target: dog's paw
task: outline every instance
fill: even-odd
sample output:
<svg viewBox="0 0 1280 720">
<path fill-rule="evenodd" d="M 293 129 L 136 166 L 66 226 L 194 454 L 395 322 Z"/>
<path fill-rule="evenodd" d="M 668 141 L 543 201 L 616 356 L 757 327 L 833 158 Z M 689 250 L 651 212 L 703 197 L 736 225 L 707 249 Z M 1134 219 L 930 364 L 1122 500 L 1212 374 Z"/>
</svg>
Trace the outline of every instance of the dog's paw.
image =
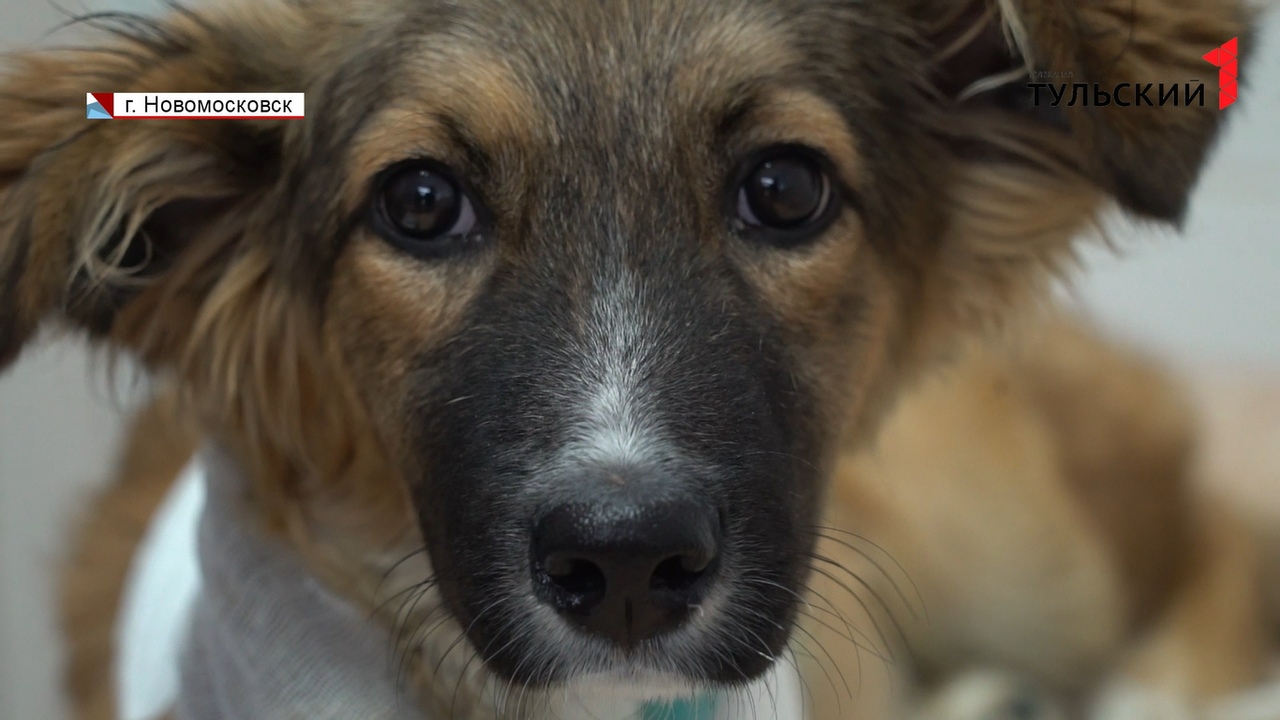
<svg viewBox="0 0 1280 720">
<path fill-rule="evenodd" d="M 1092 711 L 1089 715 L 1090 720 L 1208 720 L 1205 713 L 1196 711 L 1188 701 L 1176 696 L 1128 684 L 1114 684 L 1101 691 L 1094 702 Z"/>
<path fill-rule="evenodd" d="M 975 671 L 957 677 L 929 695 L 912 716 L 912 720 L 1067 720 L 1067 714 L 1057 700 L 1034 684 L 1014 674 L 1001 671 Z"/>
</svg>

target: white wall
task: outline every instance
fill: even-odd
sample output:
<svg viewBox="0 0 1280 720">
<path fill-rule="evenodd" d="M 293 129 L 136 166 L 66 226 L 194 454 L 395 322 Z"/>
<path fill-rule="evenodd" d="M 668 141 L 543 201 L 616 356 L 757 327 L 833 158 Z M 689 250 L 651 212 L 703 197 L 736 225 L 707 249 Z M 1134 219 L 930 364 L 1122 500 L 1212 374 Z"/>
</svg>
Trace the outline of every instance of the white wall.
<svg viewBox="0 0 1280 720">
<path fill-rule="evenodd" d="M 1102 253 L 1090 253 L 1091 272 L 1077 283 L 1080 297 L 1105 323 L 1174 357 L 1280 367 L 1280 140 L 1280 27 L 1273 22 L 1242 105 L 1233 108 L 1231 132 L 1204 180 L 1184 237 L 1135 238 L 1127 243 L 1131 259 L 1121 262 Z M 77 347 L 63 342 L 30 353 L 0 381 L 0 719 L 35 720 L 59 717 L 55 688 L 56 637 L 52 629 L 50 580 L 59 555 L 68 513 L 83 502 L 84 494 L 104 474 L 119 428 L 118 416 L 102 382 L 88 383 L 89 365 Z M 0 49 L 31 42 L 61 17 L 48 0 L 0 0 Z"/>
<path fill-rule="evenodd" d="M 1280 365 L 1280 15 L 1271 14 L 1250 74 L 1245 77 L 1244 101 L 1226 111 L 1232 115 L 1227 135 L 1205 174 L 1182 237 L 1148 230 L 1121 236 L 1128 251 L 1123 261 L 1103 252 L 1089 253 L 1091 271 L 1076 284 L 1084 302 L 1108 323 L 1170 353 L 1183 356 Z"/>
<path fill-rule="evenodd" d="M 53 627 L 52 569 L 58 564 L 67 522 L 105 472 L 119 433 L 121 401 L 113 400 L 105 382 L 89 383 L 91 361 L 76 344 L 61 343 L 35 349 L 26 355 L 11 372 L 0 378 L 0 720 L 53 720 L 63 716 L 57 690 L 58 639 Z M 0 0 L 0 52 L 40 43 L 51 28 L 67 19 L 66 13 L 105 8 L 138 9 L 155 6 L 152 0 L 115 0 L 107 3 L 88 0 Z M 67 42 L 66 32 L 49 37 L 50 42 Z"/>
</svg>

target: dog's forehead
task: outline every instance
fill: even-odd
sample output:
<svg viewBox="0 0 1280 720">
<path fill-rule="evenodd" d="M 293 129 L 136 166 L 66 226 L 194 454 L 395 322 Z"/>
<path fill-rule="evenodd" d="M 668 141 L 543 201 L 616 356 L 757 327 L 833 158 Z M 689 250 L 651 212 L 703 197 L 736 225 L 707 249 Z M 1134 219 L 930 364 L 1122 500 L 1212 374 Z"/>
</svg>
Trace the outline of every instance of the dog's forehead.
<svg viewBox="0 0 1280 720">
<path fill-rule="evenodd" d="M 338 196 L 338 208 L 354 213 L 379 171 L 408 158 L 430 158 L 474 176 L 465 179 L 502 205 L 533 207 L 540 196 L 528 192 L 538 180 L 543 188 L 601 187 L 601 178 L 625 183 L 628 198 L 675 179 L 671 192 L 709 197 L 706 188 L 752 152 L 777 143 L 807 144 L 839 159 L 859 155 L 862 175 L 879 177 L 919 163 L 904 163 L 931 108 L 926 91 L 927 62 L 904 8 L 912 3 L 848 0 L 325 0 L 333 12 L 316 21 L 329 31 L 313 47 L 315 72 L 306 85 L 316 118 L 287 136 L 306 181 Z M 773 126 L 748 139 L 745 133 L 720 132 L 726 127 L 757 129 L 756 119 L 745 112 L 762 98 L 773 105 Z M 346 167 L 341 175 L 309 172 L 317 165 Z M 792 106 L 779 112 L 782 97 Z"/>
<path fill-rule="evenodd" d="M 707 154 L 726 124 L 745 118 L 752 122 L 766 116 L 790 128 L 758 142 L 808 142 L 839 156 L 849 156 L 849 113 L 835 106 L 858 94 L 862 79 L 836 66 L 854 54 L 835 50 L 857 46 L 848 30 L 862 25 L 848 4 L 770 0 L 725 0 L 713 3 L 684 0 L 462 0 L 448 6 L 418 6 L 395 64 L 392 86 L 350 151 L 354 178 L 369 178 L 384 166 L 408 156 L 430 156 L 465 167 L 475 165 L 458 147 L 477 148 L 511 161 L 499 175 L 508 178 L 549 169 L 536 167 L 539 158 L 559 168 L 584 165 L 612 172 L 656 166 L 709 168 Z M 771 106 L 773 111 L 748 115 L 746 110 Z M 838 138 L 835 148 L 823 138 Z"/>
<path fill-rule="evenodd" d="M 672 131 L 672 121 L 721 109 L 750 88 L 774 80 L 796 82 L 794 70 L 802 58 L 786 27 L 787 14 L 771 3 L 734 0 L 710 3 L 675 0 L 621 1 L 541 0 L 534 2 L 472 0 L 459 6 L 445 23 L 424 33 L 409 64 L 427 100 L 452 106 L 469 126 L 482 126 L 508 112 L 511 127 L 581 141 L 584 135 L 615 138 L 619 133 L 650 137 Z"/>
<path fill-rule="evenodd" d="M 787 18 L 803 14 L 771 2 L 756 0 L 719 0 L 715 2 L 692 2 L 688 0 L 515 0 L 467 0 L 450 15 L 450 21 L 441 27 L 445 35 L 462 40 L 473 40 L 510 59 L 513 71 L 525 73 L 532 79 L 573 79 L 615 89 L 639 81 L 654 83 L 687 64 L 735 54 L 737 62 L 750 64 L 753 56 L 762 64 L 784 44 Z"/>
</svg>

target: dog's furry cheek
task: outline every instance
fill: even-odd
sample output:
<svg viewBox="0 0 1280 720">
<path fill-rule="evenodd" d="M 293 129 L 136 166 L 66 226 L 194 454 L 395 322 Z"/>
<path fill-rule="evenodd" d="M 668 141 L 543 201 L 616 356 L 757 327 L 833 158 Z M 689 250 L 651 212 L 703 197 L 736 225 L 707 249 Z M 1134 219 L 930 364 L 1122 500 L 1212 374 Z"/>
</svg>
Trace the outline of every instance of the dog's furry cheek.
<svg viewBox="0 0 1280 720">
<path fill-rule="evenodd" d="M 760 301 L 785 336 L 793 358 L 793 381 L 812 389 L 813 396 L 822 400 L 817 410 L 822 427 L 837 429 L 851 427 L 870 435 L 882 410 L 890 404 L 892 379 L 902 358 L 891 351 L 904 324 L 902 296 L 908 289 L 900 286 L 885 257 L 870 248 L 860 219 L 847 217 L 832 228 L 828 236 L 813 247 L 788 256 L 772 251 L 762 255 L 757 249 L 739 253 L 738 262 Z M 844 432 L 832 431 L 843 438 Z"/>
<path fill-rule="evenodd" d="M 337 349 L 375 423 L 395 452 L 405 452 L 410 441 L 403 432 L 414 424 L 405 418 L 418 410 L 410 406 L 423 390 L 413 372 L 420 357 L 434 350 L 459 330 L 469 300 L 477 292 L 485 274 L 483 263 L 471 266 L 433 265 L 416 260 L 371 237 L 355 237 L 336 263 L 327 306 L 324 333 Z"/>
</svg>

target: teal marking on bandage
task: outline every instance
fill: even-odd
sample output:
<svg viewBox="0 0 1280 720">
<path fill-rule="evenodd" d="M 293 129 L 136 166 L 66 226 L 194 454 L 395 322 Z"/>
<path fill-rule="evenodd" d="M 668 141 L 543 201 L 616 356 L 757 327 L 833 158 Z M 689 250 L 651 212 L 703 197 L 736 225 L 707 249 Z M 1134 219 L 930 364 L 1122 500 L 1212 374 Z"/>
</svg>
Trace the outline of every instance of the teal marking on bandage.
<svg viewBox="0 0 1280 720">
<path fill-rule="evenodd" d="M 649 703 L 644 706 L 640 716 L 641 720 L 714 720 L 716 716 L 717 698 L 711 695 L 703 695 L 692 699 L 684 699 L 659 703 Z"/>
</svg>

